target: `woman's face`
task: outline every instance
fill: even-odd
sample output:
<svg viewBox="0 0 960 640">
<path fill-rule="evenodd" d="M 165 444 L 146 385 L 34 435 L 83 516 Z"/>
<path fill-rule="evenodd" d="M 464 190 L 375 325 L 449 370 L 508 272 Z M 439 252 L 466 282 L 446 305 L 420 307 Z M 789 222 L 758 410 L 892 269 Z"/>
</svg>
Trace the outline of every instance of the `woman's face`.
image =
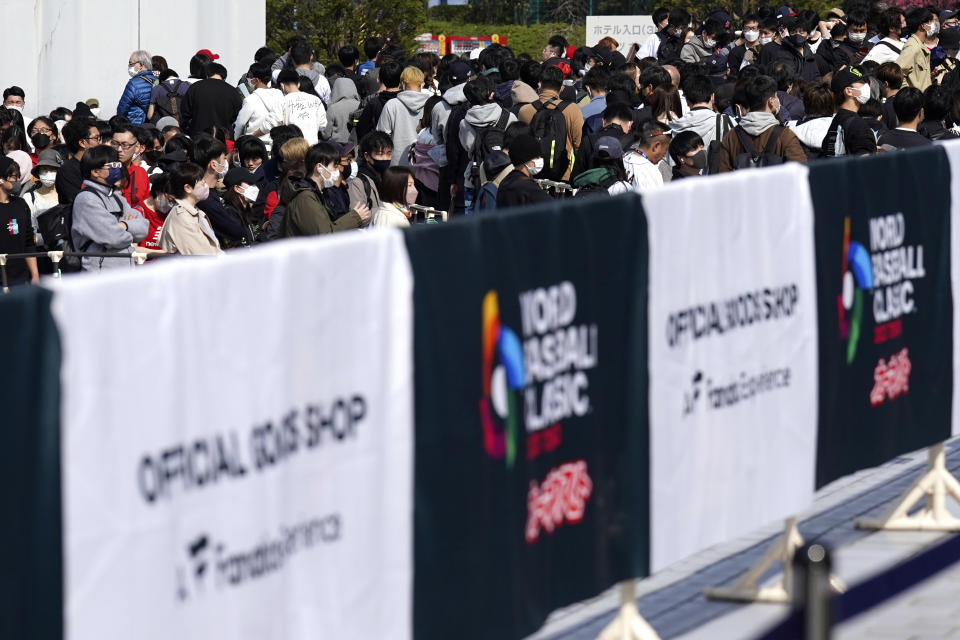
<svg viewBox="0 0 960 640">
<path fill-rule="evenodd" d="M 244 158 L 243 164 L 244 168 L 251 172 L 255 172 L 263 163 L 263 158 L 255 156 L 251 157 Z"/>
<path fill-rule="evenodd" d="M 405 204 L 410 205 L 416 203 L 418 192 L 415 186 L 414 178 L 411 175 L 408 179 L 407 186 L 405 192 Z"/>
</svg>

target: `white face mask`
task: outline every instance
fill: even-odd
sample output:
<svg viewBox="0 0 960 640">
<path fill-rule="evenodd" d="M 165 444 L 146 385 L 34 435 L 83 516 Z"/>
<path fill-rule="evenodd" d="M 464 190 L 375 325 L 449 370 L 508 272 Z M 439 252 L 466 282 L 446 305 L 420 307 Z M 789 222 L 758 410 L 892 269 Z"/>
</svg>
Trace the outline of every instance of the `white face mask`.
<svg viewBox="0 0 960 640">
<path fill-rule="evenodd" d="M 98 107 L 91 107 L 90 110 L 92 114 L 95 118 L 98 118 L 100 113 L 100 108 Z"/>
<path fill-rule="evenodd" d="M 130 77 L 134 77 L 137 73 L 136 66 L 134 65 L 135 66 L 130 66 L 128 69 L 128 73 Z"/>
<path fill-rule="evenodd" d="M 765 45 L 771 43 L 773 39 L 772 37 L 760 37 L 758 42 L 762 45 Z"/>
<path fill-rule="evenodd" d="M 350 176 L 355 177 L 359 175 L 359 170 L 357 162 L 353 159 L 350 163 Z"/>
<path fill-rule="evenodd" d="M 860 104 L 864 104 L 870 100 L 871 96 L 870 84 L 865 83 L 861 86 L 858 94 L 856 97 L 856 101 Z"/>
<path fill-rule="evenodd" d="M 925 32 L 928 37 L 932 37 L 939 32 L 939 22 L 934 22 L 929 26 L 925 28 Z"/>
<path fill-rule="evenodd" d="M 331 173 L 327 168 L 318 165 L 318 171 L 323 181 L 324 188 L 334 187 L 339 180 L 340 174 L 339 168 L 333 169 Z M 324 174 L 329 172 L 329 177 L 324 177 Z"/>
<path fill-rule="evenodd" d="M 533 166 L 527 166 L 531 176 L 540 174 L 544 167 L 544 162 L 543 158 L 537 158 L 533 160 Z"/>
<path fill-rule="evenodd" d="M 759 31 L 753 30 L 748 31 L 744 31 L 743 34 L 744 39 L 748 42 L 756 42 L 759 38 Z"/>
<path fill-rule="evenodd" d="M 248 201 L 252 203 L 256 201 L 258 197 L 259 193 L 259 187 L 252 185 L 247 187 L 243 193 L 243 197 Z"/>
<path fill-rule="evenodd" d="M 716 40 L 712 39 L 704 39 L 703 42 L 704 46 L 708 48 L 712 48 L 716 46 Z"/>
<path fill-rule="evenodd" d="M 229 166 L 228 162 L 224 161 L 223 165 L 215 170 L 219 179 L 222 179 L 226 174 L 228 170 Z"/>
<path fill-rule="evenodd" d="M 18 112 L 23 113 L 23 107 L 22 107 L 18 105 L 7 105 L 6 108 L 15 110 Z"/>
<path fill-rule="evenodd" d="M 51 186 L 55 183 L 56 175 L 57 175 L 55 171 L 50 172 L 39 172 L 39 179 L 42 185 L 47 187 Z"/>
<path fill-rule="evenodd" d="M 864 41 L 866 34 L 864 33 L 851 33 L 847 36 L 851 42 L 858 44 Z"/>
</svg>

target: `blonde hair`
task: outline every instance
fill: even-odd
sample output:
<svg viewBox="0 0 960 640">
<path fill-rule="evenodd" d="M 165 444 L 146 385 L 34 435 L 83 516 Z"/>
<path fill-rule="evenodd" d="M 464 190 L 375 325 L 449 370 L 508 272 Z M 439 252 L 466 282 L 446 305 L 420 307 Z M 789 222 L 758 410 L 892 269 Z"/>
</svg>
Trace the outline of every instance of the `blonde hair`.
<svg viewBox="0 0 960 640">
<path fill-rule="evenodd" d="M 412 66 L 404 68 L 401 75 L 401 82 L 405 88 L 411 86 L 415 86 L 419 88 L 424 82 L 425 77 L 423 71 L 416 67 Z"/>
<path fill-rule="evenodd" d="M 289 174 L 298 170 L 301 174 L 304 172 L 304 163 L 306 154 L 309 149 L 309 144 L 303 137 L 297 137 L 286 141 L 280 148 L 280 154 L 283 159 L 283 167 L 284 173 Z"/>
</svg>

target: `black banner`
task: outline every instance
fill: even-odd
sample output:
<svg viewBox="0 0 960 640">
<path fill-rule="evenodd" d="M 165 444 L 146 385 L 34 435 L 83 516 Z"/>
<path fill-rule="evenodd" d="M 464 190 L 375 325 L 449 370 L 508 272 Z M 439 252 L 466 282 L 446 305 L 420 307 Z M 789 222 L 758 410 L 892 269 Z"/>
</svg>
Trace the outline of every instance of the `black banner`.
<svg viewBox="0 0 960 640">
<path fill-rule="evenodd" d="M 7 336 L 0 376 L 0 396 L 3 406 L 3 427 L 0 431 L 0 508 L 5 516 L 0 531 L 0 548 L 5 550 L 0 591 L 0 637 L 62 640 L 63 634 L 60 444 L 60 342 L 49 308 L 52 293 L 37 287 L 21 287 L 6 295 L 0 294 L 0 335 Z"/>
<path fill-rule="evenodd" d="M 646 225 L 638 197 L 631 194 L 602 202 L 551 204 L 518 212 L 499 213 L 408 232 L 407 241 L 415 277 L 415 402 L 416 412 L 414 636 L 418 638 L 520 638 L 536 630 L 553 609 L 596 595 L 620 580 L 647 574 L 649 550 L 648 412 L 646 355 L 647 275 Z"/>
<path fill-rule="evenodd" d="M 817 486 L 950 437 L 952 393 L 952 302 L 950 272 L 950 166 L 944 151 L 937 146 L 863 158 L 847 158 L 810 165 L 810 181 L 815 211 L 820 366 Z"/>
</svg>

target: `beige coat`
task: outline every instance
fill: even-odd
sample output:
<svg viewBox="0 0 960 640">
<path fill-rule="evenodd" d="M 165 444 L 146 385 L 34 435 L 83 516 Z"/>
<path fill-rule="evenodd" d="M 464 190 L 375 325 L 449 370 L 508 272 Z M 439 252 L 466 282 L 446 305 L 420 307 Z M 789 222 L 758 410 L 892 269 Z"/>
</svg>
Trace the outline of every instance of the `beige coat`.
<svg viewBox="0 0 960 640">
<path fill-rule="evenodd" d="M 914 87 L 922 91 L 926 90 L 932 83 L 930 57 L 930 52 L 917 35 L 913 33 L 904 45 L 896 62 L 902 69 L 906 86 Z"/>
<path fill-rule="evenodd" d="M 177 200 L 177 203 L 169 213 L 164 223 L 160 239 L 160 246 L 164 251 L 186 255 L 214 255 L 222 252 L 207 215 L 198 209 L 191 207 L 185 200 Z"/>
</svg>

